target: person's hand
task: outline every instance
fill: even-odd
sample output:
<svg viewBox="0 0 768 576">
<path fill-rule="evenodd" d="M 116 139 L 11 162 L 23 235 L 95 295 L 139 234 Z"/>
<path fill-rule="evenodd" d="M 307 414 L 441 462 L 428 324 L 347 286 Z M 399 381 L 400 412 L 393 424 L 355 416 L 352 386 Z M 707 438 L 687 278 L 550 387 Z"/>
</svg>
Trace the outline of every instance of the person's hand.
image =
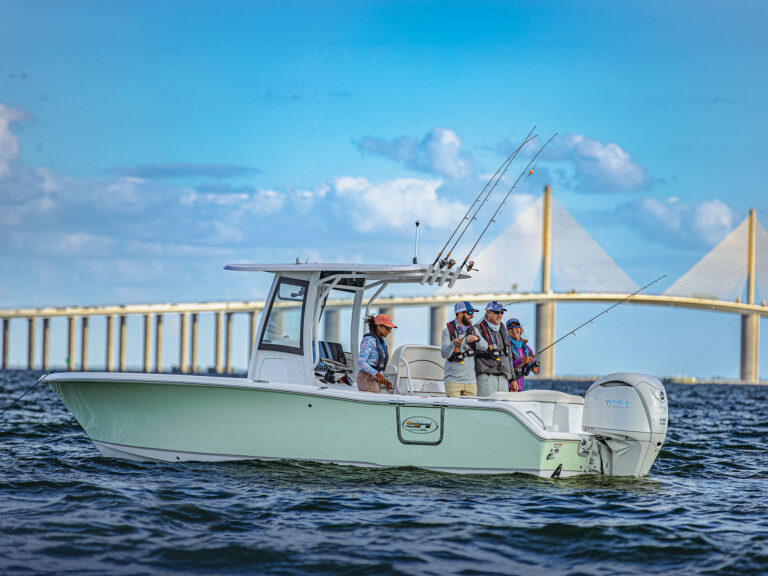
<svg viewBox="0 0 768 576">
<path fill-rule="evenodd" d="M 521 360 L 522 364 L 529 364 L 533 362 L 533 358 L 529 357 L 531 356 L 526 356 Z"/>
<path fill-rule="evenodd" d="M 462 338 L 458 337 L 456 338 L 454 338 L 453 343 L 456 347 L 460 346 L 462 342 Z"/>
<path fill-rule="evenodd" d="M 466 338 L 467 343 L 473 343 L 479 341 L 479 337 L 475 335 L 469 334 Z"/>
<path fill-rule="evenodd" d="M 534 365 L 533 370 L 534 374 L 538 374 L 540 369 L 539 366 Z"/>
<path fill-rule="evenodd" d="M 518 390 L 518 384 L 516 380 L 511 380 L 510 379 L 509 384 L 510 391 L 515 392 Z"/>
<path fill-rule="evenodd" d="M 383 375 L 379 372 L 377 372 L 375 376 L 376 379 L 379 385 L 384 386 L 388 386 L 389 389 L 391 387 L 391 383 L 389 383 Z"/>
</svg>

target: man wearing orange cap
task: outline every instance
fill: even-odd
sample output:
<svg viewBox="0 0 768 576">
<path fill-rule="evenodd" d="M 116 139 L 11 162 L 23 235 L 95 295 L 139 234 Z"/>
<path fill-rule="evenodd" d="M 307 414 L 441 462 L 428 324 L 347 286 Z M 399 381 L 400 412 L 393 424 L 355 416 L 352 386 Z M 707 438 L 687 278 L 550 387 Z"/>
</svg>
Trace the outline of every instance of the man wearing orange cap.
<svg viewBox="0 0 768 576">
<path fill-rule="evenodd" d="M 389 357 L 387 347 L 384 338 L 389 335 L 392 329 L 396 328 L 389 315 L 385 314 L 380 314 L 368 320 L 369 332 L 365 334 L 361 342 L 358 361 L 359 371 L 357 377 L 357 384 L 360 391 L 380 393 L 382 387 L 386 387 L 388 391 L 392 392 L 392 385 L 382 374 L 386 367 Z"/>
</svg>

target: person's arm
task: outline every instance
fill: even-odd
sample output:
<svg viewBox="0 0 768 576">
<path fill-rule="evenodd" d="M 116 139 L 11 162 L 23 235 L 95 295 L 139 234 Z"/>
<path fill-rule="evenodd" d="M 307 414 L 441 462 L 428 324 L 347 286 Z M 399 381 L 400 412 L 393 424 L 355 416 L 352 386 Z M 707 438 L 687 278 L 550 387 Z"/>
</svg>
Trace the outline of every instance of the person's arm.
<svg viewBox="0 0 768 576">
<path fill-rule="evenodd" d="M 484 339 L 481 333 L 481 329 L 476 325 L 474 325 L 473 328 L 475 334 L 478 338 L 478 341 L 476 343 L 476 351 L 487 351 L 489 348 L 488 342 Z"/>
<path fill-rule="evenodd" d="M 374 352 L 378 353 L 376 343 L 373 338 L 367 336 L 363 338 L 361 343 L 358 364 L 360 370 L 369 374 L 375 377 L 377 372 L 370 364 L 369 362 Z"/>
<path fill-rule="evenodd" d="M 443 331 L 441 337 L 441 356 L 445 359 L 449 358 L 453 353 L 455 349 L 455 345 L 451 339 L 449 331 L 447 327 Z"/>
</svg>

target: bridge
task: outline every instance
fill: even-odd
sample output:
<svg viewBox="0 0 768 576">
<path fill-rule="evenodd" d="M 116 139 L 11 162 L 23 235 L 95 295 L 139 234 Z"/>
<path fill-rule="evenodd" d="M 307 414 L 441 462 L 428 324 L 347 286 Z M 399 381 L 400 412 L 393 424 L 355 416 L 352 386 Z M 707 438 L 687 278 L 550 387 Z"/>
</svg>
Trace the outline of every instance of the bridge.
<svg viewBox="0 0 768 576">
<path fill-rule="evenodd" d="M 399 307 L 429 307 L 430 343 L 438 344 L 447 319 L 446 308 L 461 299 L 483 304 L 491 299 L 506 302 L 535 302 L 535 350 L 543 349 L 555 340 L 556 303 L 586 302 L 616 303 L 640 288 L 552 196 L 549 185 L 542 196 L 476 256 L 475 263 L 480 272 L 450 288 L 440 287 L 431 296 L 378 298 L 378 307 L 393 316 Z M 251 301 L 0 310 L 2 345 L 0 356 L 2 369 L 8 369 L 12 324 L 26 324 L 26 369 L 50 369 L 51 319 L 65 319 L 67 329 L 66 370 L 89 370 L 90 318 L 104 317 L 104 369 L 125 371 L 128 317 L 140 317 L 143 325 L 143 372 L 163 371 L 163 332 L 166 320 L 177 316 L 178 362 L 174 368 L 184 373 L 201 371 L 198 360 L 200 315 L 214 316 L 212 372 L 233 373 L 233 327 L 236 316 L 246 316 L 249 337 L 240 343 L 250 353 L 256 333 L 258 315 L 265 307 L 264 301 Z M 768 235 L 751 209 L 747 218 L 686 273 L 660 294 L 635 294 L 631 300 L 632 304 L 689 308 L 741 315 L 741 344 L 740 379 L 746 382 L 758 381 L 759 319 L 768 314 L 765 302 L 755 303 L 756 290 L 768 295 Z M 324 320 L 325 340 L 338 341 L 339 311 L 351 302 L 330 302 Z M 541 354 L 542 376 L 554 377 L 555 347 Z M 35 361 L 36 330 L 42 325 L 40 362 Z M 79 323 L 80 359 L 75 358 Z M 510 251 L 512 245 L 524 245 L 526 250 Z"/>
</svg>

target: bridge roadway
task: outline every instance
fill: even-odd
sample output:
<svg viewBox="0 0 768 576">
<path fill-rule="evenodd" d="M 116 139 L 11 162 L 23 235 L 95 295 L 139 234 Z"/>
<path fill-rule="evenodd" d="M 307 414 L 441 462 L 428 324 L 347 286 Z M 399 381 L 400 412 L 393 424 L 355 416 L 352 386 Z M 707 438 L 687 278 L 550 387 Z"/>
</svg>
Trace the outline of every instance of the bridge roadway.
<svg viewBox="0 0 768 576">
<path fill-rule="evenodd" d="M 11 320 L 27 320 L 27 369 L 34 369 L 35 327 L 37 320 L 42 320 L 42 369 L 49 369 L 50 337 L 50 319 L 56 317 L 68 318 L 68 358 L 73 359 L 66 368 L 75 369 L 75 341 L 76 319 L 80 317 L 81 355 L 78 369 L 88 370 L 88 317 L 103 316 L 107 319 L 106 348 L 106 370 L 113 370 L 115 353 L 114 319 L 119 318 L 118 368 L 125 371 L 126 317 L 132 315 L 143 316 L 144 371 L 151 372 L 152 343 L 154 339 L 154 371 L 162 371 L 162 341 L 163 319 L 166 314 L 180 314 L 179 365 L 182 372 L 197 369 L 198 317 L 200 313 L 215 314 L 214 350 L 215 371 L 219 373 L 231 373 L 232 329 L 232 315 L 248 313 L 250 329 L 249 345 L 251 349 L 256 334 L 258 313 L 264 309 L 265 301 L 244 301 L 138 305 L 10 309 L 0 310 L 0 322 L 2 326 L 2 369 L 8 369 Z M 549 293 L 474 294 L 442 296 L 393 297 L 377 299 L 374 307 L 394 315 L 395 308 L 412 307 L 430 307 L 430 343 L 439 344 L 441 332 L 446 323 L 446 307 L 462 299 L 482 304 L 494 300 L 510 303 L 536 302 L 538 306 L 560 302 L 604 303 L 608 305 L 626 299 L 630 294 L 614 293 Z M 756 318 L 768 316 L 768 306 L 703 298 L 676 297 L 663 295 L 635 294 L 626 303 L 640 305 L 667 306 L 737 314 L 745 318 Z M 338 313 L 332 314 L 333 310 L 351 306 L 352 300 L 328 301 L 325 340 L 338 341 Z M 151 327 L 154 315 L 154 335 Z"/>
</svg>

